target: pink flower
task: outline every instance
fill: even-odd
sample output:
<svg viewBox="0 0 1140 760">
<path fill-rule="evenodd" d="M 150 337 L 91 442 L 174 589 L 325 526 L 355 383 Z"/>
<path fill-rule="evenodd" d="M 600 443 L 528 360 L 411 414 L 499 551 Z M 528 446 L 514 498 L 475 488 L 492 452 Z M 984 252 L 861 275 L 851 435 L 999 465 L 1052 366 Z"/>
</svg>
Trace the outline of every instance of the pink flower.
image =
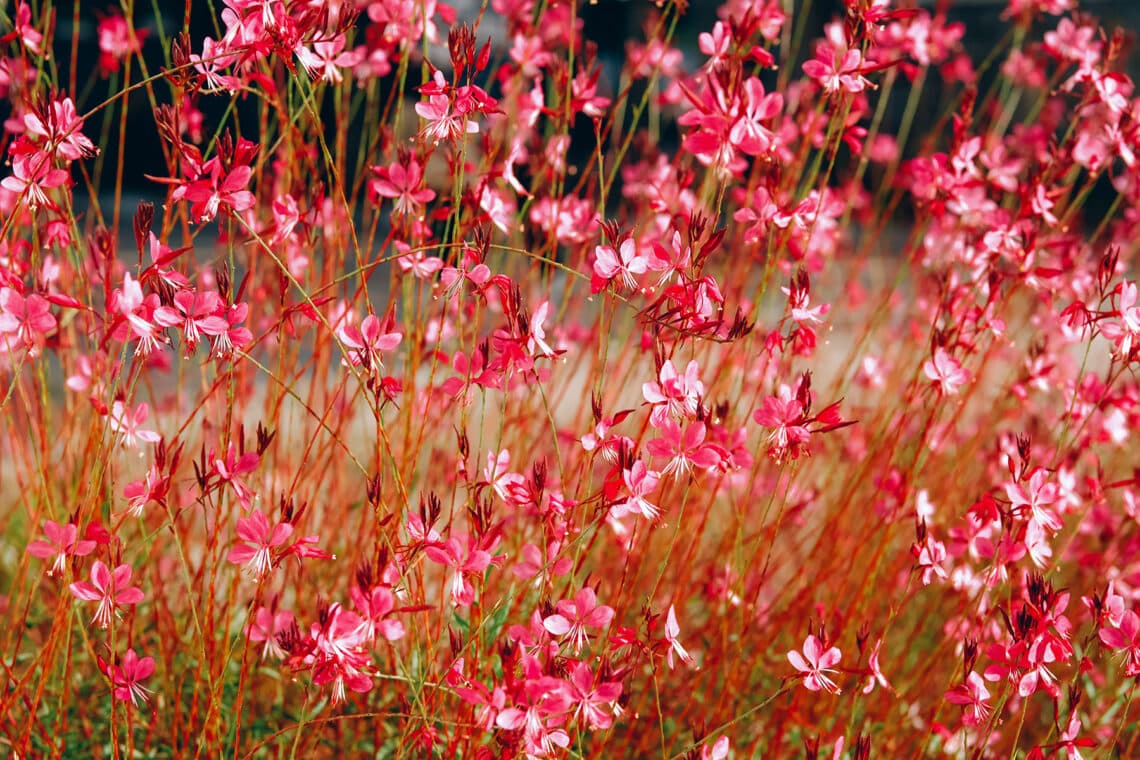
<svg viewBox="0 0 1140 760">
<path fill-rule="evenodd" d="M 13 176 L 7 177 L 0 181 L 0 186 L 24 199 L 30 209 L 35 210 L 42 206 L 55 209 L 57 205 L 46 196 L 48 190 L 60 187 L 67 183 L 69 178 L 67 171 L 53 167 L 50 155 L 37 151 L 13 156 L 12 161 Z"/>
<path fill-rule="evenodd" d="M 836 672 L 831 666 L 836 665 L 841 657 L 841 651 L 834 646 L 824 651 L 822 642 L 814 635 L 809 635 L 804 641 L 802 649 L 803 653 L 793 650 L 787 653 L 788 660 L 795 668 L 803 673 L 803 684 L 808 690 L 817 691 L 823 689 L 836 694 L 841 693 L 841 689 L 825 674 Z"/>
<path fill-rule="evenodd" d="M 138 448 L 139 442 L 156 443 L 162 439 L 155 431 L 139 428 L 149 417 L 149 409 L 146 403 L 141 403 L 133 412 L 121 401 L 114 401 L 110 415 L 110 427 L 112 431 L 120 434 L 122 444 L 129 448 Z"/>
<path fill-rule="evenodd" d="M 922 574 L 922 583 L 925 587 L 930 584 L 934 575 L 943 580 L 949 576 L 942 564 L 945 560 L 947 555 L 945 547 L 943 543 L 928 536 L 921 545 L 912 546 L 912 553 L 915 557 L 917 562 L 917 568 Z"/>
<path fill-rule="evenodd" d="M 959 392 L 959 388 L 970 380 L 970 375 L 944 348 L 937 348 L 932 359 L 925 362 L 923 366 L 924 373 L 939 389 L 943 395 L 954 395 Z"/>
<path fill-rule="evenodd" d="M 783 97 L 778 93 L 765 94 L 764 86 L 759 79 L 752 77 L 745 81 L 742 88 L 744 96 L 740 113 L 730 129 L 729 136 L 730 142 L 744 153 L 755 156 L 771 152 L 775 137 L 774 133 L 761 124 L 778 115 L 783 107 Z"/>
<path fill-rule="evenodd" d="M 727 736 L 722 736 L 710 745 L 706 743 L 701 745 L 701 751 L 700 760 L 728 760 L 731 747 L 730 742 Z"/>
<path fill-rule="evenodd" d="M 124 274 L 123 287 L 112 294 L 110 309 L 122 319 L 115 334 L 117 340 L 127 340 L 132 333 L 139 341 L 135 355 L 148 355 L 168 341 L 154 320 L 154 314 L 160 306 L 158 295 L 152 293 L 144 298 L 140 282 L 132 277 L 129 272 Z"/>
<path fill-rule="evenodd" d="M 424 134 L 433 140 L 437 144 L 442 141 L 453 140 L 465 132 L 469 134 L 478 133 L 479 129 L 478 124 L 472 120 L 466 120 L 463 116 L 452 113 L 450 99 L 443 94 L 430 96 L 427 102 L 420 102 L 416 104 L 415 109 L 418 115 L 429 122 L 424 128 Z"/>
<path fill-rule="evenodd" d="M 606 628 L 614 617 L 614 610 L 608 606 L 597 605 L 594 590 L 586 586 L 576 594 L 573 600 L 561 600 L 556 605 L 557 613 L 546 617 L 543 622 L 544 628 L 553 635 L 560 638 L 569 635 L 572 641 L 575 655 L 588 643 L 587 628 Z"/>
<path fill-rule="evenodd" d="M 405 636 L 405 629 L 403 623 L 388 616 L 395 610 L 395 596 L 389 586 L 377 585 L 368 593 L 354 585 L 350 591 L 353 602 L 361 617 L 361 630 L 367 642 L 372 643 L 380 636 L 389 641 L 395 641 Z"/>
<path fill-rule="evenodd" d="M 267 517 L 261 510 L 256 510 L 247 518 L 239 518 L 237 522 L 237 530 L 240 542 L 227 553 L 227 562 L 245 565 L 242 572 L 257 581 L 265 577 L 272 568 L 275 562 L 274 551 L 283 545 L 292 534 L 294 527 L 291 523 L 285 522 L 271 526 Z"/>
<path fill-rule="evenodd" d="M 310 651 L 302 660 L 313 670 L 313 683 L 320 686 L 332 683 L 332 702 L 337 705 L 346 699 L 346 687 L 357 693 L 366 693 L 372 689 L 373 683 L 370 677 L 371 664 L 367 655 L 360 616 L 345 609 L 338 603 L 333 603 L 322 617 L 322 622 L 311 625 L 309 641 Z"/>
<path fill-rule="evenodd" d="M 49 571 L 50 576 L 64 573 L 68 556 L 82 556 L 90 554 L 96 547 L 96 541 L 78 539 L 78 527 L 71 523 L 61 525 L 51 520 L 45 520 L 43 528 L 47 540 L 35 540 L 28 544 L 27 552 L 33 556 L 43 559 L 55 558 Z"/>
<path fill-rule="evenodd" d="M 683 375 L 679 374 L 672 361 L 667 359 L 663 363 L 659 372 L 659 381 L 643 383 L 642 392 L 645 401 L 653 406 L 652 416 L 654 425 L 659 426 L 666 415 L 678 417 L 695 415 L 700 399 L 704 396 L 705 388 L 699 377 L 699 364 L 695 361 L 689 362 Z"/>
<path fill-rule="evenodd" d="M 228 210 L 236 214 L 254 207 L 256 197 L 246 189 L 252 176 L 252 169 L 247 165 L 237 165 L 223 175 L 221 160 L 215 157 L 202 168 L 209 167 L 207 175 L 186 186 L 183 198 L 191 202 L 191 213 L 194 219 L 201 223 L 208 222 L 214 219 L 219 211 Z"/>
<path fill-rule="evenodd" d="M 34 138 L 41 138 L 48 144 L 43 148 L 64 161 L 72 161 L 94 155 L 98 152 L 91 140 L 82 133 L 84 123 L 78 114 L 74 102 L 69 98 L 51 101 L 41 112 L 31 111 L 24 116 L 24 122 L 27 134 Z"/>
<path fill-rule="evenodd" d="M 260 606 L 245 630 L 250 642 L 264 642 L 261 654 L 263 659 L 271 657 L 279 660 L 285 658 L 287 654 L 278 641 L 278 634 L 289 629 L 294 620 L 294 616 L 290 611 L 284 610 L 275 611 L 269 607 Z"/>
<path fill-rule="evenodd" d="M 160 473 L 155 465 L 151 465 L 143 479 L 130 482 L 124 487 L 123 496 L 130 503 L 125 513 L 135 517 L 141 517 L 144 508 L 151 500 L 158 501 L 164 496 L 168 482 Z"/>
<path fill-rule="evenodd" d="M 188 352 L 194 351 L 202 335 L 217 336 L 226 332 L 229 327 L 227 320 L 218 315 L 223 309 L 222 300 L 216 292 L 206 291 L 182 290 L 173 297 L 174 307 L 161 306 L 154 311 L 154 322 L 164 327 L 177 327 L 183 331 Z"/>
<path fill-rule="evenodd" d="M 1106 626 L 1101 628 L 1098 635 L 1102 643 L 1116 650 L 1124 652 L 1125 657 L 1123 670 L 1126 677 L 1140 676 L 1140 616 L 1135 612 L 1130 610 L 1125 612 L 1117 626 Z"/>
<path fill-rule="evenodd" d="M 549 315 L 550 307 L 549 301 L 543 301 L 532 314 L 529 325 L 529 333 L 527 341 L 527 350 L 533 356 L 540 356 L 553 357 L 557 353 L 546 341 L 546 335 L 544 324 Z"/>
<path fill-rule="evenodd" d="M 469 575 L 480 574 L 489 567 L 492 561 L 492 554 L 476 545 L 464 546 L 464 542 L 452 537 L 441 543 L 429 546 L 424 550 L 427 557 L 433 561 L 453 568 L 453 574 L 450 586 L 452 603 L 458 607 L 469 606 L 474 600 L 474 588 L 468 578 Z"/>
<path fill-rule="evenodd" d="M 123 16 L 118 13 L 113 13 L 100 20 L 97 31 L 100 52 L 99 65 L 101 73 L 105 76 L 119 71 L 122 62 L 132 55 L 140 52 L 142 43 L 146 38 L 149 30 L 143 29 L 132 31 Z"/>
<path fill-rule="evenodd" d="M 659 507 L 649 502 L 645 497 L 657 488 L 659 480 L 659 473 L 649 470 L 642 460 L 637 460 L 630 468 L 626 468 L 623 472 L 623 479 L 629 494 L 628 499 L 613 506 L 612 511 L 612 518 L 617 519 L 631 513 L 636 513 L 650 520 L 656 519 L 660 511 Z"/>
<path fill-rule="evenodd" d="M 683 662 L 691 666 L 695 663 L 693 658 L 679 641 L 680 629 L 676 616 L 674 605 L 671 604 L 667 614 L 664 632 L 665 640 L 669 646 L 666 657 L 670 669 L 674 669 L 674 653 Z"/>
<path fill-rule="evenodd" d="M 228 359 L 232 357 L 235 350 L 243 348 L 253 340 L 252 332 L 242 325 L 248 315 L 248 305 L 244 303 L 239 303 L 228 307 L 221 315 L 226 324 L 225 329 L 215 335 L 211 355 L 218 359 Z"/>
<path fill-rule="evenodd" d="M 43 35 L 32 25 L 31 8 L 27 2 L 21 0 L 16 4 L 13 34 L 19 38 L 28 51 L 37 56 L 43 54 L 40 45 Z"/>
<path fill-rule="evenodd" d="M 786 384 L 781 384 L 777 395 L 765 398 L 762 406 L 753 413 L 753 418 L 756 423 L 771 430 L 768 435 L 769 447 L 769 456 L 778 461 L 782 460 L 785 454 L 789 452 L 794 453 L 805 447 L 810 439 L 810 430 L 805 426 L 806 420 L 803 411 L 803 405 Z"/>
<path fill-rule="evenodd" d="M 421 163 L 414 157 L 408 157 L 406 164 L 398 161 L 386 166 L 375 166 L 371 168 L 375 178 L 368 181 L 369 193 L 377 198 L 388 198 L 394 201 L 393 213 L 397 216 L 409 216 L 418 218 L 422 216 L 424 204 L 436 198 L 436 192 L 423 186 L 423 169 Z"/>
<path fill-rule="evenodd" d="M 444 267 L 443 259 L 433 256 L 428 256 L 421 250 L 410 251 L 407 245 L 397 242 L 396 249 L 402 254 L 396 261 L 402 271 L 411 273 L 414 277 L 427 280 Z"/>
<path fill-rule="evenodd" d="M 880 640 L 876 642 L 871 651 L 868 664 L 870 670 L 870 674 L 867 685 L 863 689 L 863 694 L 868 694 L 872 692 L 877 684 L 878 685 L 894 694 L 894 690 L 880 669 L 879 662 L 879 654 L 882 642 L 881 638 Z"/>
<path fill-rule="evenodd" d="M 574 710 L 573 718 L 590 730 L 605 730 L 613 725 L 613 715 L 602 707 L 612 705 L 620 696 L 622 692 L 621 682 L 603 682 L 595 684 L 595 676 L 587 664 L 578 661 L 570 672 L 570 677 L 564 683 L 564 692 Z"/>
<path fill-rule="evenodd" d="M 1119 301 L 1114 315 L 1116 319 L 1103 321 L 1101 327 L 1103 335 L 1114 342 L 1118 355 L 1128 358 L 1133 349 L 1140 344 L 1140 299 L 1136 282 L 1124 282 L 1119 287 Z"/>
<path fill-rule="evenodd" d="M 647 450 L 654 456 L 669 459 L 664 469 L 664 473 L 677 473 L 683 476 L 693 467 L 706 470 L 715 468 L 721 464 L 722 458 L 718 452 L 717 447 L 704 443 L 707 429 L 705 423 L 698 421 L 690 423 L 683 430 L 677 422 L 670 418 L 666 418 L 659 427 L 660 437 L 648 441 Z"/>
<path fill-rule="evenodd" d="M 594 277 L 592 281 L 593 292 L 598 292 L 615 279 L 620 277 L 622 283 L 629 289 L 634 289 L 637 285 L 636 275 L 645 273 L 648 269 L 649 259 L 638 253 L 637 244 L 632 238 L 626 238 L 616 250 L 610 245 L 598 245 L 595 250 L 595 261 L 593 267 Z"/>
<path fill-rule="evenodd" d="M 964 707 L 962 723 L 967 726 L 974 726 L 979 725 L 989 716 L 990 708 L 987 702 L 990 696 L 982 678 L 975 672 L 971 672 L 965 682 L 946 692 L 945 698 L 950 702 Z"/>
<path fill-rule="evenodd" d="M 235 445 L 232 441 L 228 446 L 226 455 L 224 459 L 212 456 L 214 471 L 222 482 L 229 483 L 233 488 L 243 508 L 247 510 L 251 507 L 252 501 L 256 496 L 255 492 L 246 485 L 242 477 L 255 471 L 260 463 L 260 457 L 256 452 L 250 451 L 239 454 Z"/>
<path fill-rule="evenodd" d="M 118 700 L 124 702 L 130 701 L 132 705 L 137 707 L 140 699 L 145 703 L 148 699 L 149 690 L 143 687 L 140 682 L 150 677 L 155 669 L 155 660 L 150 656 L 139 658 L 133 648 L 126 651 L 118 665 L 107 665 L 100 657 L 99 664 L 113 684 L 113 696 Z"/>
<path fill-rule="evenodd" d="M 369 314 L 363 320 L 359 328 L 353 325 L 346 325 L 336 332 L 338 337 L 347 349 L 348 359 L 341 362 L 347 366 L 361 366 L 370 371 L 377 372 L 383 367 L 382 353 L 392 351 L 401 343 L 402 335 L 398 332 L 384 332 L 383 322 L 373 314 Z"/>
<path fill-rule="evenodd" d="M 1049 481 L 1049 472 L 1043 468 L 1037 467 L 1031 472 L 1027 487 L 1018 482 L 1010 482 L 1005 485 L 1006 494 L 1010 500 L 1012 509 L 1018 514 L 1028 513 L 1031 520 L 1053 533 L 1059 532 L 1064 527 L 1060 519 L 1048 506 L 1056 503 L 1059 497 L 1059 490 L 1056 484 Z"/>
<path fill-rule="evenodd" d="M 844 90 L 852 94 L 862 92 L 869 82 L 861 75 L 862 55 L 859 49 L 851 48 L 841 53 L 827 44 L 821 44 L 817 49 L 815 58 L 804 63 L 802 68 L 806 74 L 819 82 L 826 92 L 833 93 Z"/>
<path fill-rule="evenodd" d="M 340 68 L 352 68 L 363 60 L 364 50 L 345 53 L 346 36 L 342 33 L 329 40 L 315 41 L 311 51 L 303 45 L 297 46 L 295 50 L 297 57 L 311 76 L 330 82 L 338 84 L 344 80 Z"/>
<path fill-rule="evenodd" d="M 47 334 L 56 328 L 57 321 L 50 311 L 50 303 L 39 294 L 32 294 L 25 297 L 13 288 L 0 288 L 0 341 L 8 342 L 9 350 L 15 347 L 13 339 L 27 349 L 30 356 L 36 356 L 45 342 Z"/>
<path fill-rule="evenodd" d="M 129 586 L 132 574 L 132 570 L 129 564 L 121 564 L 112 571 L 102 561 L 96 561 L 93 565 L 90 573 L 91 583 L 83 581 L 70 584 L 69 589 L 75 597 L 82 600 L 100 602 L 91 623 L 106 629 L 110 623 L 112 614 L 119 618 L 118 605 L 136 605 L 145 597 L 139 588 Z"/>
</svg>

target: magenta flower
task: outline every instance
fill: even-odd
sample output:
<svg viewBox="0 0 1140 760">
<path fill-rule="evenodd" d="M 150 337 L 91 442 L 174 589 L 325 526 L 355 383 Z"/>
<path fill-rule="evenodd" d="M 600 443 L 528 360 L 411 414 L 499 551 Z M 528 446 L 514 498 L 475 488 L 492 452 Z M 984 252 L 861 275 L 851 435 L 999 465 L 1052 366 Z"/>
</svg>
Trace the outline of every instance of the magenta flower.
<svg viewBox="0 0 1140 760">
<path fill-rule="evenodd" d="M 453 537 L 441 543 L 427 546 L 425 553 L 432 561 L 451 567 L 454 571 L 450 584 L 452 604 L 458 607 L 469 606 L 474 600 L 474 588 L 467 576 L 482 573 L 492 563 L 492 557 L 489 552 L 475 546 L 464 547 L 464 543 Z"/>
<path fill-rule="evenodd" d="M 576 655 L 588 642 L 587 628 L 603 629 L 609 625 L 614 616 L 614 610 L 607 606 L 597 604 L 595 593 L 591 588 L 585 587 L 576 594 L 573 600 L 561 600 L 556 605 L 557 613 L 546 617 L 543 622 L 545 629 L 553 635 L 560 638 L 567 636 L 573 641 L 573 647 Z"/>
<path fill-rule="evenodd" d="M 129 564 L 121 564 L 112 571 L 101 561 L 96 561 L 90 571 L 91 583 L 82 581 L 70 584 L 69 588 L 73 595 L 81 600 L 100 602 L 91 623 L 107 629 L 111 621 L 111 616 L 120 617 L 117 607 L 121 605 L 135 605 L 143 600 L 144 595 L 141 589 L 129 585 L 133 571 Z"/>
<path fill-rule="evenodd" d="M 979 725 L 988 717 L 990 710 L 988 702 L 990 693 L 986 687 L 983 678 L 975 672 L 971 672 L 965 682 L 946 692 L 945 697 L 949 702 L 959 705 L 964 708 L 962 723 L 967 726 L 974 726 Z"/>
<path fill-rule="evenodd" d="M 1125 612 L 1117 626 L 1106 626 L 1101 628 L 1098 635 L 1102 643 L 1116 650 L 1124 653 L 1124 674 L 1129 678 L 1140 674 L 1140 615 L 1130 610 Z"/>
<path fill-rule="evenodd" d="M 252 177 L 252 171 L 249 165 L 236 165 L 223 176 L 223 168 L 221 162 L 216 157 L 204 165 L 207 175 L 187 185 L 183 197 L 191 203 L 191 214 L 195 220 L 202 223 L 212 221 L 219 212 L 227 209 L 236 214 L 254 207 L 255 199 L 253 193 L 245 189 Z"/>
<path fill-rule="evenodd" d="M 802 652 L 793 650 L 787 653 L 788 660 L 795 668 L 803 673 L 803 686 L 812 691 L 826 690 L 838 695 L 842 691 L 827 674 L 836 672 L 832 666 L 836 665 L 841 657 L 841 651 L 835 647 L 824 650 L 824 644 L 814 635 L 809 635 L 803 643 Z"/>
<path fill-rule="evenodd" d="M 244 564 L 243 573 L 258 582 L 269 573 L 275 562 L 274 549 L 282 546 L 292 534 L 294 526 L 287 521 L 271 526 L 267 517 L 261 510 L 256 510 L 247 518 L 239 518 L 237 522 L 237 531 L 241 541 L 227 553 L 227 561 L 236 564 Z"/>
<path fill-rule="evenodd" d="M 96 547 L 96 541 L 78 539 L 78 527 L 71 523 L 61 525 L 51 520 L 45 520 L 43 528 L 47 539 L 32 541 L 27 548 L 27 552 L 33 556 L 43 559 L 54 558 L 52 566 L 49 570 L 49 575 L 63 575 L 68 556 L 83 556 L 91 553 Z"/>
<path fill-rule="evenodd" d="M 578 662 L 571 671 L 570 676 L 564 683 L 563 689 L 574 711 L 573 718 L 591 730 L 605 730 L 613 725 L 613 715 L 604 708 L 615 703 L 622 693 L 622 686 L 620 682 L 603 682 L 595 684 L 595 677 L 589 666 L 582 662 Z"/>
<path fill-rule="evenodd" d="M 269 607 L 261 606 L 257 610 L 253 618 L 246 628 L 246 634 L 250 642 L 263 643 L 261 654 L 263 659 L 271 657 L 280 660 L 285 658 L 287 654 L 280 644 L 277 635 L 288 630 L 294 621 L 292 612 L 285 610 L 274 610 Z"/>
<path fill-rule="evenodd" d="M 358 611 L 361 619 L 361 632 L 368 643 L 373 643 L 379 635 L 388 641 L 395 641 L 405 636 L 405 629 L 403 623 L 388 616 L 395 610 L 395 596 L 390 587 L 378 584 L 368 593 L 356 586 L 351 587 L 350 594 L 354 605 Z"/>
<path fill-rule="evenodd" d="M 361 366 L 372 371 L 379 371 L 383 366 L 383 353 L 392 351 L 401 343 L 402 335 L 398 332 L 385 332 L 383 322 L 372 313 L 363 319 L 359 328 L 353 325 L 346 325 L 337 331 L 337 336 L 347 349 L 348 359 L 342 362 L 347 366 Z"/>
<path fill-rule="evenodd" d="M 636 275 L 643 274 L 648 270 L 649 259 L 638 253 L 637 244 L 632 238 L 626 238 L 616 250 L 613 246 L 601 245 L 596 247 L 593 269 L 594 275 L 592 287 L 594 292 L 598 292 L 615 279 L 619 278 L 624 286 L 630 289 L 636 288 L 637 282 Z"/>
<path fill-rule="evenodd" d="M 29 356 L 35 356 L 44 344 L 47 333 L 55 329 L 57 321 L 50 311 L 50 303 L 44 298 L 36 294 L 24 296 L 13 288 L 0 288 L 0 340 L 8 342 L 10 350 L 17 343 L 22 344 L 29 352 Z"/>
<path fill-rule="evenodd" d="M 218 294 L 212 291 L 181 290 L 173 298 L 174 307 L 161 306 L 154 311 L 154 321 L 164 327 L 175 327 L 182 330 L 188 351 L 194 351 L 203 335 L 218 336 L 226 332 L 229 327 L 227 320 L 220 315 L 223 310 L 223 304 Z"/>
<path fill-rule="evenodd" d="M 149 690 L 143 687 L 140 682 L 150 677 L 155 669 L 155 659 L 149 656 L 140 658 L 133 648 L 126 651 L 118 665 L 105 666 L 104 671 L 113 684 L 113 696 L 118 700 L 124 702 L 130 701 L 132 705 L 137 707 L 140 699 L 145 703 L 148 699 Z"/>
<path fill-rule="evenodd" d="M 660 508 L 648 501 L 646 497 L 656 489 L 660 480 L 659 473 L 648 469 L 642 460 L 634 461 L 632 466 L 623 470 L 623 479 L 630 496 L 624 501 L 614 505 L 611 512 L 611 517 L 618 519 L 630 513 L 636 513 L 650 520 L 656 519 L 660 512 Z"/>
</svg>

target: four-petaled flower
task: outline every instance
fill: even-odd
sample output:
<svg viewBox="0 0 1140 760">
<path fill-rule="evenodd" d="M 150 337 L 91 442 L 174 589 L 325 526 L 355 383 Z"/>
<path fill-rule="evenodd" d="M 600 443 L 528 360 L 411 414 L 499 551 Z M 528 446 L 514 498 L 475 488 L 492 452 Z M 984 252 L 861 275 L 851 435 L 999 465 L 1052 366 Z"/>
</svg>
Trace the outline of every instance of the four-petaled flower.
<svg viewBox="0 0 1140 760">
<path fill-rule="evenodd" d="M 28 544 L 27 552 L 33 556 L 43 559 L 54 558 L 52 566 L 48 571 L 48 575 L 60 575 L 64 572 L 68 556 L 83 556 L 91 553 L 96 547 L 96 541 L 78 539 L 78 527 L 71 523 L 62 525 L 51 520 L 45 520 L 43 528 L 47 540 L 35 540 Z"/>
<path fill-rule="evenodd" d="M 923 366 L 924 373 L 930 379 L 943 395 L 956 395 L 961 387 L 970 381 L 970 373 L 943 348 L 937 348 L 931 360 L 926 361 Z"/>
<path fill-rule="evenodd" d="M 274 550 L 282 546 L 292 534 L 294 527 L 290 522 L 284 522 L 271 526 L 267 517 L 261 510 L 255 510 L 249 517 L 237 519 L 237 530 L 240 542 L 229 551 L 226 560 L 232 563 L 244 565 L 243 572 L 258 582 L 265 577 L 273 567 L 275 561 Z"/>
<path fill-rule="evenodd" d="M 112 571 L 101 561 L 95 561 L 90 572 L 91 582 L 81 581 L 70 584 L 69 588 L 73 595 L 81 600 L 100 602 L 91 623 L 107 629 L 111 621 L 112 614 L 119 618 L 118 605 L 135 605 L 142 601 L 144 594 L 140 589 L 129 585 L 133 573 L 129 564 L 121 564 Z"/>
<path fill-rule="evenodd" d="M 474 600 L 475 592 L 468 576 L 481 573 L 489 567 L 493 559 L 491 553 L 475 545 L 467 545 L 454 536 L 445 541 L 427 546 L 424 553 L 433 561 L 453 568 L 453 574 L 450 585 L 452 604 L 458 607 L 469 606 Z"/>
<path fill-rule="evenodd" d="M 648 272 L 649 258 L 639 253 L 637 243 L 630 237 L 621 242 L 617 250 L 611 245 L 601 245 L 596 247 L 593 269 L 592 288 L 593 292 L 599 292 L 615 279 L 619 278 L 626 288 L 633 289 L 637 286 L 636 276 Z"/>
<path fill-rule="evenodd" d="M 946 692 L 945 697 L 949 702 L 959 705 L 964 708 L 962 723 L 967 726 L 974 726 L 979 725 L 989 716 L 990 708 L 987 701 L 991 695 L 986 687 L 983 678 L 975 672 L 971 672 L 965 682 Z"/>
<path fill-rule="evenodd" d="M 29 356 L 35 357 L 44 344 L 47 334 L 56 328 L 57 321 L 50 311 L 50 303 L 39 294 L 31 294 L 25 297 L 13 288 L 0 288 L 0 341 L 6 342 L 10 351 L 19 344 L 28 350 Z"/>
<path fill-rule="evenodd" d="M 1123 669 L 1125 677 L 1132 677 L 1140 675 L 1140 615 L 1130 610 L 1123 614 L 1119 624 L 1115 626 L 1106 626 L 1101 628 L 1098 635 L 1102 643 L 1116 650 L 1123 652 L 1125 656 Z"/>
<path fill-rule="evenodd" d="M 117 665 L 106 664 L 100 661 L 100 665 L 113 684 L 113 696 L 119 701 L 128 702 L 137 707 L 140 699 L 146 703 L 150 691 L 142 686 L 141 682 L 151 676 L 155 669 L 155 660 L 151 657 L 139 657 L 133 648 L 127 650 Z"/>
<path fill-rule="evenodd" d="M 123 401 L 115 401 L 110 412 L 110 426 L 112 431 L 120 434 L 123 445 L 129 448 L 138 448 L 139 442 L 156 443 L 161 440 L 161 436 L 155 431 L 139 428 L 149 417 L 149 409 L 146 403 L 142 403 L 132 411 L 127 407 Z"/>
<path fill-rule="evenodd" d="M 573 649 L 576 655 L 588 642 L 587 628 L 601 629 L 607 627 L 613 618 L 614 610 L 607 606 L 597 604 L 596 595 L 592 588 L 586 587 L 578 592 L 572 600 L 561 600 L 556 605 L 556 613 L 545 618 L 543 622 L 545 629 L 553 635 L 560 638 L 568 635 L 573 643 Z"/>
<path fill-rule="evenodd" d="M 826 674 L 836 672 L 832 666 L 836 665 L 841 658 L 841 651 L 836 647 L 831 647 L 825 650 L 823 642 L 814 635 L 809 635 L 803 643 L 802 652 L 794 650 L 787 653 L 788 660 L 797 670 L 801 672 L 805 688 L 814 691 L 823 689 L 836 694 L 842 693 L 837 684 Z"/>
<path fill-rule="evenodd" d="M 363 319 L 359 328 L 351 324 L 343 326 L 337 332 L 337 336 L 347 349 L 347 359 L 342 362 L 347 366 L 361 366 L 370 371 L 377 372 L 383 367 L 382 353 L 392 351 L 401 343 L 402 335 L 398 332 L 386 332 L 382 321 L 372 313 Z"/>
</svg>

